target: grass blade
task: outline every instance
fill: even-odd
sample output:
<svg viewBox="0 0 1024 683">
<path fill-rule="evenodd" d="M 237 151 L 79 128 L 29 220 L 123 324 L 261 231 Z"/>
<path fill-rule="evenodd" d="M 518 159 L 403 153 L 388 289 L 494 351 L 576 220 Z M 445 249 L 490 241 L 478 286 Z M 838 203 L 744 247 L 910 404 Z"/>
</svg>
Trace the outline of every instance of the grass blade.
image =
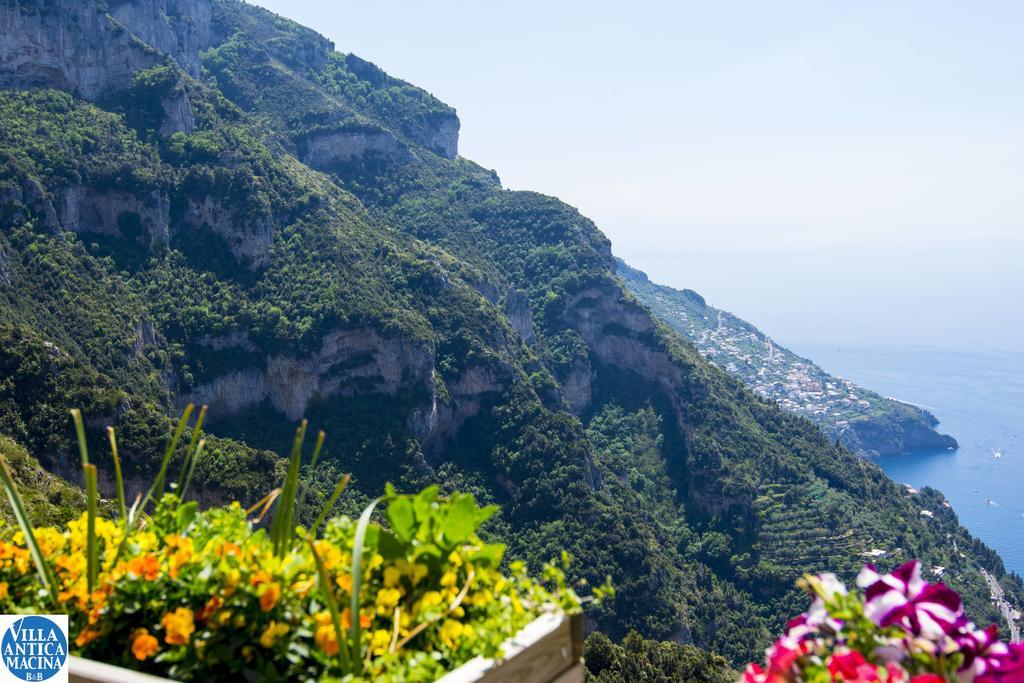
<svg viewBox="0 0 1024 683">
<path fill-rule="evenodd" d="M 203 405 L 200 409 L 196 422 L 193 428 L 191 438 L 179 475 L 175 490 L 182 497 L 181 491 L 183 489 L 187 471 L 191 468 L 190 460 L 198 455 L 195 450 L 200 436 L 202 427 L 208 407 L 207 405 Z"/>
<path fill-rule="evenodd" d="M 87 568 L 87 584 L 90 596 L 95 589 L 98 577 L 98 550 L 96 534 L 97 499 L 97 473 L 96 466 L 92 464 L 85 464 L 86 499 L 87 505 L 86 552 Z"/>
<path fill-rule="evenodd" d="M 317 439 L 309 466 L 309 474 L 303 486 L 296 510 L 296 516 L 301 519 L 301 512 L 304 508 L 311 487 L 310 482 L 316 464 L 325 439 L 325 432 L 322 430 L 318 432 Z"/>
<path fill-rule="evenodd" d="M 0 482 L 12 507 L 13 513 L 22 532 L 36 568 L 42 586 L 46 589 L 52 603 L 56 608 L 57 604 L 56 594 L 57 584 L 52 568 L 44 556 L 35 538 L 32 525 L 29 519 L 5 458 L 0 455 Z"/>
<path fill-rule="evenodd" d="M 285 553 L 292 539 L 294 532 L 293 519 L 301 460 L 301 453 L 308 422 L 304 419 L 297 429 L 281 494 L 278 500 L 274 517 L 271 524 L 271 537 L 276 555 L 281 556 Z"/>
<path fill-rule="evenodd" d="M 339 654 L 343 672 L 348 673 L 352 661 L 348 645 L 345 639 L 341 621 L 341 617 L 337 599 L 326 568 L 315 547 L 315 539 L 311 536 L 306 537 L 317 568 L 321 588 L 331 616 L 339 649 Z M 359 617 L 358 612 L 353 614 L 353 620 L 358 623 Z"/>
<path fill-rule="evenodd" d="M 196 446 L 195 450 L 188 463 L 188 471 L 183 484 L 179 489 L 179 499 L 183 502 L 192 479 L 196 464 L 200 457 L 204 449 L 206 441 L 205 439 L 201 439 Z M 202 413 L 200 413 L 200 421 L 202 418 Z"/>
<path fill-rule="evenodd" d="M 350 480 L 350 475 L 346 474 L 339 481 L 331 495 L 325 504 L 314 524 L 310 528 L 311 533 L 315 536 L 318 532 L 318 530 L 325 520 L 333 507 L 337 499 L 347 486 Z"/>
<path fill-rule="evenodd" d="M 122 524 L 126 524 L 128 517 L 122 473 L 119 456 L 114 428 L 108 426 L 107 431 L 110 444 L 114 468 L 120 518 Z"/>
<path fill-rule="evenodd" d="M 169 461 L 175 449 L 183 431 L 194 409 L 194 405 L 190 403 L 186 407 L 170 439 L 159 470 L 156 479 L 138 507 L 138 513 L 143 514 L 147 505 L 154 495 L 158 496 L 162 495 Z"/>
<path fill-rule="evenodd" d="M 258 509 L 262 509 L 259 517 L 261 520 L 282 491 L 279 487 L 274 489 L 245 511 L 246 516 L 250 515 Z"/>
<path fill-rule="evenodd" d="M 89 463 L 87 445 L 84 430 L 84 426 L 82 416 L 80 410 L 76 408 L 70 411 L 73 419 L 76 431 L 80 454 L 83 468 Z"/>
<path fill-rule="evenodd" d="M 351 567 L 352 577 L 352 589 L 350 605 L 352 616 L 351 635 L 353 656 L 355 661 L 362 661 L 361 644 L 360 606 L 361 598 L 362 572 L 362 559 L 366 535 L 374 509 L 385 498 L 377 497 L 363 511 L 358 521 L 354 538 Z"/>
</svg>

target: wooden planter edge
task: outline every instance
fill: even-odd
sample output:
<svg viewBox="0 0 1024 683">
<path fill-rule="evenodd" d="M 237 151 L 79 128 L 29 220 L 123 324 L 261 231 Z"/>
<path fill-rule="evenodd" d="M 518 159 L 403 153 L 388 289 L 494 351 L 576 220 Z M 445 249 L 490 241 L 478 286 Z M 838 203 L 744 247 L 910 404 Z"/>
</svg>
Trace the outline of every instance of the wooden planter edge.
<svg viewBox="0 0 1024 683">
<path fill-rule="evenodd" d="M 583 683 L 583 647 L 582 614 L 567 615 L 559 612 L 550 612 L 541 615 L 504 643 L 504 657 L 499 660 L 477 657 L 438 679 L 438 683 Z M 167 679 L 71 655 L 69 665 L 69 683 L 170 683 Z"/>
</svg>

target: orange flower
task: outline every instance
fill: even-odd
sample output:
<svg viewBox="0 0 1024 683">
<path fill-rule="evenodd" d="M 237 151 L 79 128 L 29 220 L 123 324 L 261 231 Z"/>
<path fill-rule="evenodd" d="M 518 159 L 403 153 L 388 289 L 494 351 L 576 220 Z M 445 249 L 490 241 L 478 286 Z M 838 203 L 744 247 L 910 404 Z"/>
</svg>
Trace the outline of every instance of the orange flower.
<svg viewBox="0 0 1024 683">
<path fill-rule="evenodd" d="M 147 629 L 143 628 L 139 628 L 132 632 L 131 641 L 131 650 L 134 657 L 139 660 L 144 660 L 154 655 L 158 650 L 159 645 L 157 639 L 149 633 Z"/>
<path fill-rule="evenodd" d="M 225 542 L 218 546 L 215 552 L 217 556 L 223 558 L 229 556 L 235 556 L 240 555 L 242 550 L 241 547 L 234 543 L 230 542 Z"/>
<path fill-rule="evenodd" d="M 352 623 L 351 609 L 346 607 L 343 611 L 340 616 L 341 625 L 343 630 L 351 629 Z M 360 616 L 360 628 L 368 628 L 371 623 L 371 617 L 362 613 Z"/>
<path fill-rule="evenodd" d="M 202 622 L 206 620 L 215 612 L 223 606 L 223 601 L 221 597 L 214 595 L 216 596 L 211 597 L 197 615 L 198 619 Z"/>
<path fill-rule="evenodd" d="M 275 582 L 266 583 L 260 595 L 260 604 L 261 608 L 264 612 L 269 611 L 274 607 L 280 596 L 281 590 L 280 585 Z"/>
<path fill-rule="evenodd" d="M 0 583 L 0 600 L 8 598 L 9 593 L 9 586 L 8 582 L 4 581 Z"/>
<path fill-rule="evenodd" d="M 333 656 L 339 652 L 339 646 L 335 629 L 331 624 L 320 625 L 316 630 L 314 639 L 318 647 L 328 656 Z"/>
<path fill-rule="evenodd" d="M 133 574 L 146 580 L 155 580 L 159 575 L 160 566 L 157 558 L 148 554 L 134 557 L 128 562 L 128 571 Z"/>
<path fill-rule="evenodd" d="M 183 645 L 187 644 L 191 635 L 195 631 L 194 619 L 192 610 L 183 607 L 177 609 L 173 612 L 165 614 L 161 622 L 162 625 L 165 630 L 165 641 L 171 645 Z"/>
<path fill-rule="evenodd" d="M 270 574 L 261 570 L 254 573 L 250 579 L 251 586 L 257 586 L 263 583 L 270 582 L 272 578 Z"/>
<path fill-rule="evenodd" d="M 85 628 L 78 635 L 75 642 L 77 647 L 81 648 L 94 640 L 100 636 L 100 632 L 97 630 Z"/>
</svg>

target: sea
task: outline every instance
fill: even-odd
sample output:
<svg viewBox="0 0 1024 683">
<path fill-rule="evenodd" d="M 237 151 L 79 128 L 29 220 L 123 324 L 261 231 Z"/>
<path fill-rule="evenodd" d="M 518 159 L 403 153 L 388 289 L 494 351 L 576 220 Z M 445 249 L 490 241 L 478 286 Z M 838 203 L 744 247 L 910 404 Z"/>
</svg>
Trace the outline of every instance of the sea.
<svg viewBox="0 0 1024 683">
<path fill-rule="evenodd" d="M 942 491 L 955 509 L 962 524 L 1001 555 L 1008 569 L 1024 577 L 1024 352 L 940 350 L 936 349 L 859 344 L 787 343 L 789 348 L 827 370 L 883 395 L 926 408 L 941 421 L 937 429 L 958 439 L 959 450 L 925 450 L 875 459 L 892 480 L 919 488 L 927 485 Z"/>
</svg>

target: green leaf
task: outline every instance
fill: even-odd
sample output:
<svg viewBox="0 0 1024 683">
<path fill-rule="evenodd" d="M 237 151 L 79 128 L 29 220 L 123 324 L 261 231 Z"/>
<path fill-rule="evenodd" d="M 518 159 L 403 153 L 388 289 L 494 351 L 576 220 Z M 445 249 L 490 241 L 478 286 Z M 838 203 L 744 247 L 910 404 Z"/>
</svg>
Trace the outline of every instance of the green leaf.
<svg viewBox="0 0 1024 683">
<path fill-rule="evenodd" d="M 471 494 L 459 494 L 454 496 L 448 506 L 447 512 L 442 523 L 441 531 L 445 542 L 451 547 L 466 541 L 477 528 L 479 511 Z"/>
<path fill-rule="evenodd" d="M 414 499 L 413 504 L 416 516 L 421 522 L 429 518 L 431 514 L 432 505 L 440 490 L 435 484 L 422 490 Z"/>
<path fill-rule="evenodd" d="M 117 492 L 120 520 L 122 524 L 127 524 L 127 510 L 123 479 L 116 439 L 114 428 L 108 425 L 107 429 L 115 473 L 115 480 Z"/>
<path fill-rule="evenodd" d="M 338 498 L 347 486 L 350 480 L 350 475 L 346 474 L 341 478 L 312 526 L 310 530 L 315 537 L 318 532 L 318 529 L 327 517 L 330 511 Z"/>
<path fill-rule="evenodd" d="M 5 458 L 0 455 L 0 484 L 3 488 L 11 505 L 14 516 L 25 538 L 25 542 L 30 552 L 43 588 L 46 589 L 51 603 L 57 605 L 56 596 L 57 582 L 52 569 L 42 552 L 35 538 L 33 529 Z"/>
<path fill-rule="evenodd" d="M 198 504 L 195 500 L 180 505 L 176 511 L 175 522 L 176 528 L 179 533 L 185 532 L 194 520 L 198 512 Z"/>
<path fill-rule="evenodd" d="M 403 541 L 410 541 L 415 530 L 416 520 L 412 502 L 406 497 L 400 496 L 391 500 L 388 505 L 387 512 L 388 518 L 393 531 L 397 537 Z"/>
<path fill-rule="evenodd" d="M 95 590 L 98 578 L 98 541 L 96 534 L 97 502 L 98 498 L 97 485 L 97 471 L 95 465 L 86 462 L 84 466 L 84 473 L 87 503 L 86 553 L 87 571 L 87 585 L 90 594 Z"/>
<path fill-rule="evenodd" d="M 471 554 L 469 558 L 474 564 L 478 564 L 486 568 L 497 568 L 500 564 L 506 550 L 505 544 L 488 544 Z"/>
<path fill-rule="evenodd" d="M 350 603 L 352 618 L 351 634 L 352 652 L 355 661 L 362 661 L 360 613 L 360 606 L 362 582 L 362 559 L 370 522 L 374 509 L 383 500 L 381 496 L 372 501 L 363 511 L 358 521 L 354 537 L 351 563 L 352 591 Z"/>
<path fill-rule="evenodd" d="M 406 553 L 407 545 L 400 540 L 395 535 L 382 528 L 378 533 L 377 546 L 377 551 L 387 560 L 392 560 L 405 557 Z"/>
</svg>

